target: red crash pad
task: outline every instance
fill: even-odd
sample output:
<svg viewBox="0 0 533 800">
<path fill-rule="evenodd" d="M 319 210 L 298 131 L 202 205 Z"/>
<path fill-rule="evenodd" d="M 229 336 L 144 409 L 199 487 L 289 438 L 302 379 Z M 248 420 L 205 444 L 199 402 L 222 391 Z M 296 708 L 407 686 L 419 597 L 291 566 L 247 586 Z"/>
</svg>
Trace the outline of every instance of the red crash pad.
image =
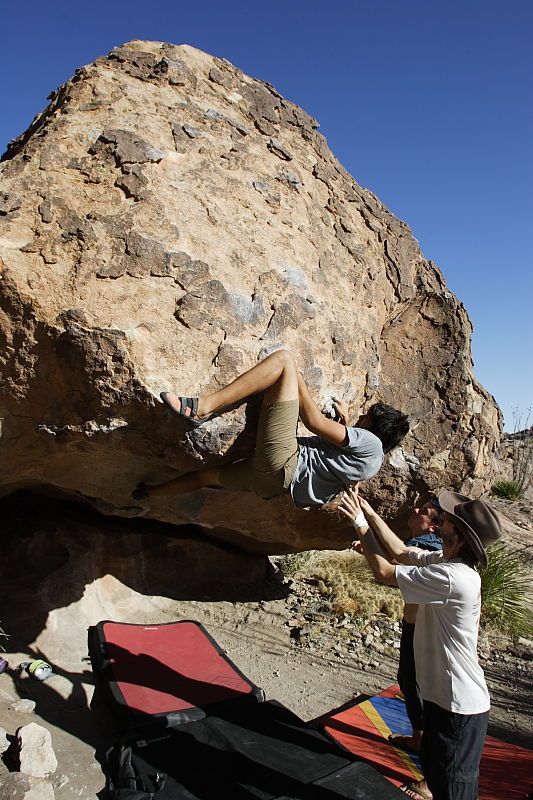
<svg viewBox="0 0 533 800">
<path fill-rule="evenodd" d="M 94 674 L 112 712 L 119 722 L 127 724 L 146 722 L 155 717 L 166 717 L 174 725 L 204 717 L 207 710 L 212 712 L 233 703 L 245 701 L 259 702 L 264 699 L 263 691 L 250 682 L 230 660 L 201 624 L 193 621 L 185 620 L 166 624 L 141 625 L 104 621 L 89 629 L 89 648 Z"/>
</svg>

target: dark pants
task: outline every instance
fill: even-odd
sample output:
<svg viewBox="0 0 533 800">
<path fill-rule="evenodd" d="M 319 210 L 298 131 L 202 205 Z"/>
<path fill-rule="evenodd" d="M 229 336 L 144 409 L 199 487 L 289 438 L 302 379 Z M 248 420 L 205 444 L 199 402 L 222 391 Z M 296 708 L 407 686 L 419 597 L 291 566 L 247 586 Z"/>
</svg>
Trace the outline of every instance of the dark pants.
<svg viewBox="0 0 533 800">
<path fill-rule="evenodd" d="M 421 731 L 423 727 L 423 703 L 417 687 L 413 643 L 415 627 L 415 623 L 410 623 L 402 621 L 402 631 L 401 635 L 399 661 L 397 677 L 400 688 L 404 696 L 407 714 L 413 729 L 414 730 Z"/>
<path fill-rule="evenodd" d="M 457 714 L 444 709 L 433 703 L 424 700 L 423 732 L 420 755 L 423 773 L 434 800 L 478 800 L 478 778 L 479 766 L 488 724 L 488 712 L 472 715 Z"/>
</svg>

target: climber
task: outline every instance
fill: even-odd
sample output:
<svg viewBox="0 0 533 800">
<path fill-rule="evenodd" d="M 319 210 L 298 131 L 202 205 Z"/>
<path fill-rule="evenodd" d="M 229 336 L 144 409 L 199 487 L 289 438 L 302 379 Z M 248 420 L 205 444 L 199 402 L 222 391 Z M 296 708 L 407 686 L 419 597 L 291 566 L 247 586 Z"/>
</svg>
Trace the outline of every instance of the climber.
<svg viewBox="0 0 533 800">
<path fill-rule="evenodd" d="M 340 508 L 352 521 L 362 510 L 370 529 L 358 528 L 361 548 L 378 582 L 400 587 L 405 602 L 419 605 L 415 626 L 414 647 L 417 682 L 423 702 L 424 714 L 420 753 L 424 779 L 401 787 L 407 796 L 415 800 L 477 800 L 478 771 L 488 722 L 490 699 L 483 672 L 478 662 L 477 643 L 481 603 L 480 576 L 475 567 L 487 565 L 486 546 L 500 537 L 502 532 L 498 518 L 488 504 L 447 490 L 439 492 L 438 500 L 443 520 L 439 530 L 443 545 L 441 551 L 429 552 L 407 546 L 362 497 L 350 488 L 343 495 Z M 384 553 L 397 563 L 392 565 Z"/>
<path fill-rule="evenodd" d="M 348 426 L 348 407 L 344 401 L 335 400 L 339 421 L 326 417 L 312 400 L 292 353 L 280 348 L 227 386 L 212 394 L 191 398 L 163 392 L 161 398 L 171 411 L 190 427 L 197 427 L 224 410 L 259 392 L 264 392 L 256 438 L 255 452 L 250 457 L 230 464 L 187 473 L 165 483 L 152 486 L 140 483 L 131 495 L 137 500 L 158 496 L 190 492 L 203 487 L 222 487 L 227 489 L 253 492 L 266 499 L 290 492 L 296 507 L 321 506 L 337 495 L 342 489 L 374 475 L 382 465 L 383 455 L 399 443 L 409 430 L 408 417 L 388 405 L 377 403 L 358 419 L 354 426 Z M 297 437 L 298 417 L 315 436 Z"/>
</svg>

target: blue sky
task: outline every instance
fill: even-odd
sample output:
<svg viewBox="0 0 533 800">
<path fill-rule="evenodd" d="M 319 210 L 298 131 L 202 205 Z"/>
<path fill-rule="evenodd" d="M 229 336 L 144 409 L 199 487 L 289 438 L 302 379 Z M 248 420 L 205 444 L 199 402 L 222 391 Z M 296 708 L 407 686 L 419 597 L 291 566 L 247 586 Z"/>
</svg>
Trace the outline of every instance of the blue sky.
<svg viewBox="0 0 533 800">
<path fill-rule="evenodd" d="M 89 4 L 31 0 L 4 6 L 0 39 L 0 151 L 30 124 L 32 117 L 45 107 L 47 94 L 71 76 L 76 68 L 133 38 L 185 43 L 227 59 L 252 76 L 272 83 L 282 94 L 316 117 L 335 155 L 360 184 L 370 189 L 399 217 L 409 223 L 425 254 L 439 265 L 451 290 L 462 300 L 474 324 L 473 351 L 476 376 L 495 397 L 503 411 L 507 429 L 513 430 L 513 407 L 525 410 L 533 404 L 532 333 L 533 103 L 533 3 L 529 0 L 310 0 L 247 0 L 199 0 L 185 3 L 180 0 L 94 0 Z"/>
</svg>

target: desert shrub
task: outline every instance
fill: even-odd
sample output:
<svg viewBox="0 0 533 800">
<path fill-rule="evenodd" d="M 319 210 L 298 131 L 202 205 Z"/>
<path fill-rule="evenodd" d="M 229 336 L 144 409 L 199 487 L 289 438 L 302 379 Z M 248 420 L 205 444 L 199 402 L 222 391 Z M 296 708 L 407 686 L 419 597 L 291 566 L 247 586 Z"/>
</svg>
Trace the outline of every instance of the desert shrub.
<svg viewBox="0 0 533 800">
<path fill-rule="evenodd" d="M 492 494 L 498 497 L 510 500 L 515 500 L 522 497 L 523 491 L 517 481 L 513 480 L 500 480 L 493 485 L 491 491 Z"/>
<path fill-rule="evenodd" d="M 309 571 L 310 565 L 316 557 L 317 551 L 311 550 L 289 554 L 282 557 L 279 561 L 279 566 L 284 576 L 291 577 L 298 575 L 309 575 Z"/>
<path fill-rule="evenodd" d="M 529 425 L 531 418 L 532 409 L 530 407 L 523 415 L 518 407 L 513 410 L 513 424 L 514 432 L 510 437 L 512 444 L 513 480 L 519 488 L 522 495 L 526 492 L 531 483 L 533 472 L 533 442 L 532 429 Z"/>
<path fill-rule="evenodd" d="M 533 624 L 531 618 L 531 604 L 533 597 L 531 590 L 531 572 L 524 564 L 520 554 L 510 549 L 502 542 L 497 542 L 487 549 L 488 562 L 487 568 L 481 571 L 482 621 L 508 634 L 529 636 L 533 634 Z"/>
<path fill-rule="evenodd" d="M 356 617 L 369 617 L 380 612 L 395 621 L 402 618 L 403 600 L 398 589 L 377 583 L 365 559 L 353 553 L 336 553 L 317 560 L 313 565 L 312 576 L 318 580 L 318 589 L 323 595 L 328 597 L 333 611 L 338 615 L 346 613 Z"/>
</svg>

